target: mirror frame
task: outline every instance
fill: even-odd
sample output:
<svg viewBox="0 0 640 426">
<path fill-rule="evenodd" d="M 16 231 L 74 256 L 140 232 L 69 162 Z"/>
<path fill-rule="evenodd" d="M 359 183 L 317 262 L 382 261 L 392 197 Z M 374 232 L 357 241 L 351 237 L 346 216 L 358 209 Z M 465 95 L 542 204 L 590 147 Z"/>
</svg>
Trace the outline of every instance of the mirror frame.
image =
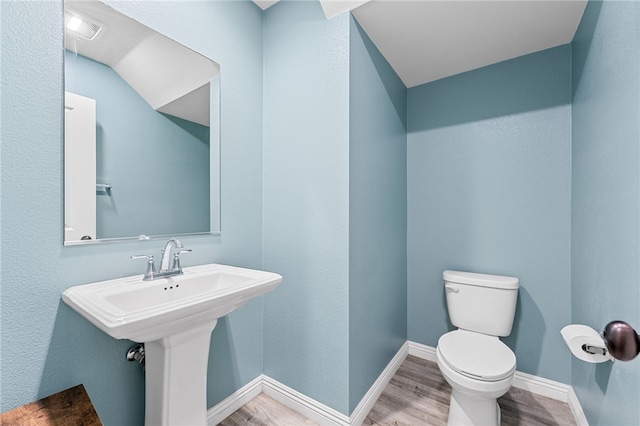
<svg viewBox="0 0 640 426">
<path fill-rule="evenodd" d="M 216 236 L 221 234 L 221 159 L 220 151 L 221 139 L 221 94 L 222 66 L 216 61 L 220 68 L 218 77 L 210 82 L 212 92 L 216 94 L 210 103 L 210 129 L 215 127 L 216 131 L 210 131 L 209 140 L 210 217 L 210 224 L 209 231 L 191 233 L 161 234 L 152 235 L 94 239 L 96 240 L 83 240 L 65 241 L 65 213 L 66 209 L 64 193 L 65 137 L 66 137 L 65 126 L 64 104 L 66 83 L 65 62 L 63 53 L 61 98 L 62 110 L 62 167 L 63 173 L 62 198 L 63 210 L 61 227 L 64 246 L 90 245 L 119 242 L 146 241 L 165 240 L 172 237 L 208 236 Z M 64 10 L 66 6 L 66 1 L 62 1 L 62 50 L 65 51 Z M 177 40 L 171 39 L 179 44 L 206 58 L 207 56 Z M 154 28 L 138 21 L 137 19 L 130 18 L 166 37 L 169 37 Z M 117 9 L 119 13 L 125 14 Z"/>
</svg>

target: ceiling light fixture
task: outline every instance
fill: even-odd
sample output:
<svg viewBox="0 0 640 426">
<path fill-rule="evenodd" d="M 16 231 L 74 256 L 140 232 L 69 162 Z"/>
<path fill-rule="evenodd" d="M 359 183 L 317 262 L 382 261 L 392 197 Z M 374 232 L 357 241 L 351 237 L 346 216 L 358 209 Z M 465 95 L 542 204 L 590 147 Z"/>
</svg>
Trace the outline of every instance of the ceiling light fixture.
<svg viewBox="0 0 640 426">
<path fill-rule="evenodd" d="M 82 37 L 88 40 L 94 39 L 98 34 L 102 28 L 101 26 L 78 14 L 69 10 L 65 10 L 65 28 L 73 33 Z"/>
</svg>

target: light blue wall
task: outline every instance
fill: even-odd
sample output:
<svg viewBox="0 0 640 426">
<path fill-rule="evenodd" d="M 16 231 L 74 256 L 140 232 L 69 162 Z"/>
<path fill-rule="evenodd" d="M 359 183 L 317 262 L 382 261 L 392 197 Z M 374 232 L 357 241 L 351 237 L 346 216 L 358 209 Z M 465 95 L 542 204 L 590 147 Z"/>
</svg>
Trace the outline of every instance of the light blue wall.
<svg viewBox="0 0 640 426">
<path fill-rule="evenodd" d="M 349 415 L 406 339 L 406 88 L 348 13 L 327 21 L 318 2 L 284 2 L 274 5 L 265 14 L 264 242 L 264 268 L 282 273 L 285 279 L 279 289 L 265 298 L 264 367 L 265 374 L 345 414 Z"/>
<path fill-rule="evenodd" d="M 518 370 L 566 383 L 570 381 L 570 356 L 559 333 L 560 328 L 570 322 L 571 295 L 570 276 L 570 190 L 571 164 L 570 47 L 566 45 L 408 89 L 408 339 L 435 347 L 440 336 L 453 328 L 448 320 L 443 290 L 442 271 L 449 269 L 514 276 L 521 280 L 515 322 L 511 336 L 504 340 L 516 353 Z"/>
<path fill-rule="evenodd" d="M 60 295 L 66 287 L 98 280 L 142 273 L 141 265 L 128 259 L 130 255 L 142 253 L 160 253 L 161 241 L 63 247 L 62 184 L 62 67 L 62 1 L 1 1 L 0 5 L 2 51 L 1 112 L 2 143 L 1 147 L 2 293 L 1 306 L 1 412 L 81 383 L 85 386 L 105 425 L 116 426 L 142 424 L 144 387 L 142 374 L 138 367 L 123 360 L 130 342 L 111 339 L 61 302 Z M 262 12 L 253 2 L 184 2 L 156 1 L 151 9 L 146 2 L 119 2 L 118 7 L 149 26 L 219 62 L 222 70 L 222 201 L 222 237 L 188 237 L 183 242 L 194 251 L 183 259 L 185 266 L 214 262 L 260 268 L 262 263 Z M 208 403 L 210 407 L 262 373 L 262 301 L 257 299 L 219 322 L 213 334 L 209 373 Z"/>
<path fill-rule="evenodd" d="M 572 322 L 588 325 L 600 331 L 611 320 L 624 320 L 640 331 L 640 3 L 635 1 L 589 2 L 573 44 L 573 69 L 572 242 Z M 591 365 L 573 358 L 571 382 L 591 425 L 640 425 L 640 357 L 632 361 Z"/>
<path fill-rule="evenodd" d="M 264 19 L 264 269 L 280 272 L 285 278 L 279 288 L 264 298 L 264 373 L 292 388 L 345 414 L 349 411 L 349 155 L 349 14 L 344 14 L 330 20 L 326 20 L 319 2 L 281 1 L 267 10 Z"/>
<path fill-rule="evenodd" d="M 96 99 L 96 164 L 97 183 L 109 182 L 112 186 L 110 193 L 99 191 L 96 200 L 97 238 L 133 237 L 141 234 L 150 235 L 205 232 L 210 231 L 209 186 L 209 127 L 157 112 L 114 71 L 108 66 L 65 50 L 65 90 L 80 95 Z M 172 199 L 171 204 L 165 201 L 169 193 Z"/>
<path fill-rule="evenodd" d="M 185 265 L 217 262 L 277 271 L 286 278 L 276 291 L 221 320 L 213 333 L 209 372 L 208 404 L 212 406 L 262 372 L 348 415 L 403 337 L 403 301 L 406 293 L 408 339 L 432 346 L 449 328 L 442 290 L 441 270 L 451 268 L 518 276 L 522 284 L 514 332 L 506 341 L 517 353 L 519 370 L 573 385 L 592 424 L 638 424 L 638 361 L 593 366 L 571 360 L 558 331 L 570 321 L 600 327 L 618 315 L 638 328 L 639 156 L 640 116 L 638 2 L 608 2 L 601 8 L 590 5 L 573 50 L 574 113 L 572 118 L 569 46 L 556 48 L 410 89 L 407 95 L 407 285 L 370 279 L 364 250 L 372 257 L 396 253 L 383 272 L 390 272 L 402 261 L 401 234 L 379 223 L 401 225 L 402 185 L 386 172 L 403 169 L 394 146 L 379 175 L 367 166 L 380 162 L 389 142 L 402 139 L 403 107 L 397 80 L 346 14 L 326 21 L 318 2 L 280 2 L 263 14 L 251 1 L 180 2 L 158 0 L 150 10 L 143 2 L 117 2 L 118 9 L 222 64 L 222 237 L 187 237 L 191 253 Z M 122 360 L 130 342 L 108 338 L 60 301 L 60 295 L 67 286 L 142 272 L 129 255 L 160 250 L 159 241 L 71 247 L 62 247 L 62 2 L 1 1 L 0 7 L 2 55 L 0 228 L 2 232 L 1 367 L 0 412 L 84 382 L 105 425 L 142 424 L 144 378 L 137 367 Z M 367 299 L 393 323 L 378 324 L 379 334 L 370 325 L 383 318 L 367 317 L 358 301 Z M 361 192 L 372 181 L 393 191 Z M 388 200 L 398 209 L 369 209 Z M 602 290 L 603 280 L 621 291 Z M 375 247 L 386 235 L 387 246 Z"/>
<path fill-rule="evenodd" d="M 352 17 L 350 28 L 350 90 L 349 216 L 349 408 L 351 413 L 368 390 L 407 339 L 406 234 L 406 143 L 407 89 L 358 24 Z"/>
</svg>

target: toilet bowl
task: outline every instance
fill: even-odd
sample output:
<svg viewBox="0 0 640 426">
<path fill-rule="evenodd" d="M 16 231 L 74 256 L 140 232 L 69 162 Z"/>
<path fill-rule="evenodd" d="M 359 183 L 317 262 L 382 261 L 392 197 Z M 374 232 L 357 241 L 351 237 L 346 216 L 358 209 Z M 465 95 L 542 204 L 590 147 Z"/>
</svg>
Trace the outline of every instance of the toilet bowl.
<svg viewBox="0 0 640 426">
<path fill-rule="evenodd" d="M 443 272 L 448 313 L 452 324 L 459 328 L 440 336 L 436 350 L 436 360 L 442 375 L 452 388 L 448 420 L 448 425 L 457 426 L 500 426 L 500 410 L 497 399 L 508 391 L 513 382 L 516 368 L 516 357 L 512 350 L 497 337 L 510 335 L 515 314 L 518 286 L 518 278 L 453 271 Z"/>
<path fill-rule="evenodd" d="M 462 330 L 455 330 L 442 336 L 439 340 L 436 352 L 437 363 L 442 375 L 452 388 L 448 421 L 448 425 L 500 425 L 500 410 L 496 400 L 510 389 L 514 378 L 516 366 L 516 358 L 512 351 L 496 337 Z"/>
</svg>

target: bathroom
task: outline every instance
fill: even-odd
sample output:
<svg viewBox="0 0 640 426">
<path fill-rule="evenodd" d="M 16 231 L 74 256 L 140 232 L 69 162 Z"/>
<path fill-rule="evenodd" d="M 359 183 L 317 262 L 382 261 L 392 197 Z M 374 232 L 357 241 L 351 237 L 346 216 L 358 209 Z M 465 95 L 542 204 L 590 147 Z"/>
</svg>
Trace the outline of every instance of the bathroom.
<svg viewBox="0 0 640 426">
<path fill-rule="evenodd" d="M 212 335 L 208 377 L 207 405 L 211 407 L 263 374 L 348 417 L 406 340 L 431 347 L 450 328 L 443 297 L 442 270 L 457 269 L 517 276 L 521 285 L 513 332 L 505 341 L 517 355 L 518 371 L 572 386 L 590 425 L 640 425 L 640 361 L 588 364 L 572 357 L 561 337 L 560 328 L 574 322 L 600 329 L 616 318 L 640 328 L 640 3 L 632 1 L 588 2 L 574 42 L 406 90 L 348 13 L 327 20 L 318 1 L 280 2 L 264 11 L 249 1 L 176 2 L 158 0 L 151 11 L 140 2 L 113 2 L 113 6 L 221 64 L 220 234 L 183 238 L 191 253 L 183 259 L 184 266 L 219 263 L 278 272 L 285 278 L 279 288 L 219 321 Z M 1 412 L 83 383 L 105 425 L 140 425 L 144 416 L 144 375 L 123 357 L 132 342 L 108 337 L 63 303 L 59 296 L 71 286 L 144 272 L 129 256 L 161 249 L 161 240 L 63 246 L 63 66 L 62 1 L 1 1 L 2 61 L 1 177 Z"/>
</svg>

